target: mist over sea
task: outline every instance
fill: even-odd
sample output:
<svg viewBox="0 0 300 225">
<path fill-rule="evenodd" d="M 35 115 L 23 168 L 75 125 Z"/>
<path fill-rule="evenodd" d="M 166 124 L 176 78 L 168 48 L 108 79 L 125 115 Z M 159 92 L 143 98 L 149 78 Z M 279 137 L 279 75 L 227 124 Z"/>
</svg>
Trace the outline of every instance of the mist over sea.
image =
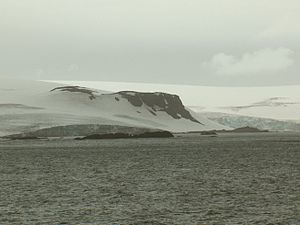
<svg viewBox="0 0 300 225">
<path fill-rule="evenodd" d="M 252 134 L 222 134 L 217 137 L 194 135 L 178 135 L 174 138 L 166 139 L 95 140 L 91 141 L 56 140 L 0 141 L 0 224 L 19 225 L 48 224 L 110 224 L 114 223 L 133 224 L 224 224 L 228 225 L 245 224 L 300 224 L 300 133 L 270 133 Z"/>
</svg>

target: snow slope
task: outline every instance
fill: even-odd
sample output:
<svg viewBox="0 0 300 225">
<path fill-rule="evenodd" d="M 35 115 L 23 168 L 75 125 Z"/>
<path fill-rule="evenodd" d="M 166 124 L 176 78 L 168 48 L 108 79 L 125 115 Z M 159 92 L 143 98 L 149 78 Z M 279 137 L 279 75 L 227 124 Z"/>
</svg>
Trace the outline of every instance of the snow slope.
<svg viewBox="0 0 300 225">
<path fill-rule="evenodd" d="M 198 115 L 182 105 L 181 101 L 178 96 L 159 92 L 153 93 L 140 93 L 129 91 L 115 93 L 94 89 L 70 86 L 66 86 L 58 83 L 53 83 L 38 81 L 12 80 L 0 79 L 0 135 L 4 135 L 35 130 L 48 127 L 78 124 L 102 124 L 131 126 L 155 128 L 173 131 L 187 131 L 200 130 L 223 129 L 225 127 Z"/>
<path fill-rule="evenodd" d="M 126 90 L 127 89 L 138 91 L 161 91 L 178 94 L 188 107 L 197 112 L 215 112 L 233 114 L 237 115 L 258 117 L 275 119 L 280 120 L 300 120 L 300 85 L 288 86 L 262 87 L 214 87 L 191 85 L 174 85 L 158 84 L 136 83 L 97 82 L 79 81 L 61 81 L 62 83 L 69 84 L 78 84 L 93 88 L 98 88 L 100 87 L 106 90 L 115 91 L 119 88 Z"/>
</svg>

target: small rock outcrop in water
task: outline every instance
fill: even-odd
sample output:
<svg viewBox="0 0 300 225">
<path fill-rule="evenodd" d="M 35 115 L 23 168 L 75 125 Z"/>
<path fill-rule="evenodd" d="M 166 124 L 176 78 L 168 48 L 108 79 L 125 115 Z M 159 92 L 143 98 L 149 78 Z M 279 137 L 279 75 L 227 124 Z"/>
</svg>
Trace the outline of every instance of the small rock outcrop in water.
<svg viewBox="0 0 300 225">
<path fill-rule="evenodd" d="M 232 130 L 231 132 L 240 133 L 251 133 L 264 132 L 268 132 L 268 130 L 261 130 L 257 128 L 246 126 L 247 127 L 243 127 Z"/>
<path fill-rule="evenodd" d="M 167 138 L 174 137 L 173 134 L 167 131 L 158 131 L 154 132 L 146 132 L 139 134 L 121 133 L 113 133 L 99 134 L 95 134 L 89 135 L 85 137 L 81 138 L 75 138 L 75 140 L 86 140 L 105 139 L 120 139 L 139 138 Z"/>
<path fill-rule="evenodd" d="M 8 139 L 13 140 L 38 140 L 41 138 L 34 136 L 18 136 L 20 137 L 16 136 L 15 137 L 11 137 Z"/>
<path fill-rule="evenodd" d="M 203 131 L 202 130 L 201 135 L 217 135 L 216 131 Z"/>
</svg>

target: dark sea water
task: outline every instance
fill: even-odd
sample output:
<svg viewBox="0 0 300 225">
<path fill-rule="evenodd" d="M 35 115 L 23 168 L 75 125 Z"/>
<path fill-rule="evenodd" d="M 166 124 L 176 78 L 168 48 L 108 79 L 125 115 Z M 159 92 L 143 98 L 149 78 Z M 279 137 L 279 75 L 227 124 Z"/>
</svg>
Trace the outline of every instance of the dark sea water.
<svg viewBox="0 0 300 225">
<path fill-rule="evenodd" d="M 14 225 L 51 224 L 167 224 L 228 224 L 232 225 L 243 224 L 300 224 L 300 134 L 263 133 L 259 134 L 220 135 L 214 138 L 195 135 L 177 137 L 172 139 L 154 139 L 79 141 L 62 140 L 50 141 L 0 141 L 0 224 Z"/>
</svg>

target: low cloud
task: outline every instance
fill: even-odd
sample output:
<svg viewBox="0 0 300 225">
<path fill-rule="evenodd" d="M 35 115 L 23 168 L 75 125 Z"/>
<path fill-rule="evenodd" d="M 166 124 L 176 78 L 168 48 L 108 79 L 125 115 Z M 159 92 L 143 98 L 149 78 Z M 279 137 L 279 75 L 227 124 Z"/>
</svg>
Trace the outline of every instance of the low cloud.
<svg viewBox="0 0 300 225">
<path fill-rule="evenodd" d="M 237 56 L 221 53 L 215 55 L 208 61 L 202 63 L 202 66 L 209 69 L 214 71 L 217 75 L 248 75 L 266 73 L 273 73 L 281 71 L 286 69 L 294 64 L 293 53 L 290 49 L 284 48 L 280 48 L 274 49 L 266 48 L 258 51 L 245 53 L 239 57 Z"/>
</svg>

